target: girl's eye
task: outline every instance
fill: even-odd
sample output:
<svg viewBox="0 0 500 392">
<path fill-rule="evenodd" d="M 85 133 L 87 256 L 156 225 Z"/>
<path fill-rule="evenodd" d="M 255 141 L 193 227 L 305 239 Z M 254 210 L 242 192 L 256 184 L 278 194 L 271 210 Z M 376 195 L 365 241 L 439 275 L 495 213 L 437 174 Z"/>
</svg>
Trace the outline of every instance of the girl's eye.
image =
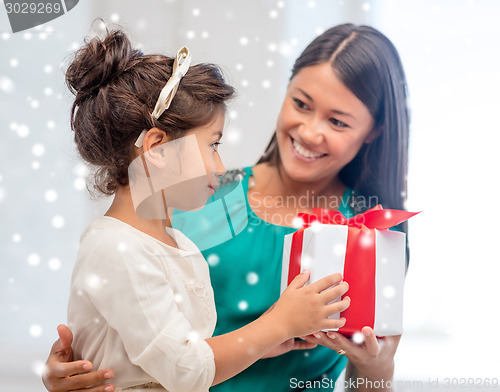
<svg viewBox="0 0 500 392">
<path fill-rule="evenodd" d="M 297 108 L 298 107 L 300 109 L 308 109 L 308 107 L 306 103 L 301 100 L 297 98 L 293 98 L 293 100 Z"/>
<path fill-rule="evenodd" d="M 334 125 L 336 127 L 343 128 L 348 127 L 348 125 L 334 118 L 330 118 L 329 120 L 333 126 Z"/>
<path fill-rule="evenodd" d="M 213 147 L 214 152 L 217 152 L 218 150 L 218 146 L 222 143 L 220 142 L 215 142 L 211 144 L 212 149 Z"/>
</svg>

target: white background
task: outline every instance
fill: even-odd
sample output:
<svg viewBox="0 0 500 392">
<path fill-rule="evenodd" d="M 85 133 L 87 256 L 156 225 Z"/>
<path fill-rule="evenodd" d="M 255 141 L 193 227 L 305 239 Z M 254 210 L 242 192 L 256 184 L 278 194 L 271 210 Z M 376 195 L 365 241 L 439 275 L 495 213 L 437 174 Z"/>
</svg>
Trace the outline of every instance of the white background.
<svg viewBox="0 0 500 392">
<path fill-rule="evenodd" d="M 63 70 L 73 50 L 81 45 L 96 16 L 121 24 L 143 50 L 173 55 L 181 45 L 189 45 L 195 61 L 220 63 L 230 82 L 238 88 L 239 97 L 232 105 L 221 151 L 227 168 L 253 164 L 266 146 L 273 129 L 293 61 L 312 38 L 329 27 L 342 22 L 368 23 L 384 32 L 398 47 L 407 73 L 411 98 L 412 126 L 408 209 L 424 211 L 410 222 L 411 260 L 405 292 L 405 331 L 396 358 L 396 377 L 401 380 L 431 380 L 458 377 L 500 377 L 500 355 L 497 335 L 500 263 L 498 244 L 500 215 L 498 211 L 499 127 L 497 119 L 500 108 L 500 62 L 498 21 L 500 2 L 495 0 L 417 1 L 260 0 L 240 2 L 225 0 L 141 0 L 83 0 L 66 15 L 37 28 L 12 35 L 4 7 L 0 6 L 0 391 L 42 391 L 38 373 L 56 336 L 55 325 L 65 322 L 69 281 L 81 231 L 91 219 L 104 211 L 108 200 L 90 201 L 83 184 L 86 173 L 74 150 L 69 123 L 71 97 L 64 87 Z M 424 385 L 400 390 L 434 390 Z"/>
</svg>

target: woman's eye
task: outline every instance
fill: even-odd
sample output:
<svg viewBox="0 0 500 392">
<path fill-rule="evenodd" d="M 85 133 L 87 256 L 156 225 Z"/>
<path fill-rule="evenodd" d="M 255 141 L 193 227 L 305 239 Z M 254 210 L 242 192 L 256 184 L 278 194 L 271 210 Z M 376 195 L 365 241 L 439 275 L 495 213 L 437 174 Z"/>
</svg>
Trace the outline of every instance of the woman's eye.
<svg viewBox="0 0 500 392">
<path fill-rule="evenodd" d="M 301 100 L 297 98 L 293 98 L 293 100 L 296 106 L 301 109 L 308 109 L 308 107 L 306 103 Z"/>
<path fill-rule="evenodd" d="M 218 150 L 218 146 L 222 143 L 220 142 L 215 142 L 211 144 L 212 149 L 213 147 L 214 152 L 217 152 Z"/>
<path fill-rule="evenodd" d="M 348 127 L 348 125 L 334 118 L 330 118 L 330 120 L 328 121 L 332 122 L 330 123 L 336 127 L 343 128 Z"/>
</svg>

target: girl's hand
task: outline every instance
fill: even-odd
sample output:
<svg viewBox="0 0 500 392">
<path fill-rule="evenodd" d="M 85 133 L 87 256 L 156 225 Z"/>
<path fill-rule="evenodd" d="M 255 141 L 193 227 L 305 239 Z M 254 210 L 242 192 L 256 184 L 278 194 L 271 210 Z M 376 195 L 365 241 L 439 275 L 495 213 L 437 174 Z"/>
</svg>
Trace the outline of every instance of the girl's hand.
<svg viewBox="0 0 500 392">
<path fill-rule="evenodd" d="M 107 380 L 115 376 L 111 370 L 102 370 L 86 373 L 93 368 L 90 361 L 73 361 L 73 352 L 71 346 L 73 338 L 71 330 L 66 325 L 59 325 L 57 329 L 59 338 L 53 345 L 43 373 L 42 380 L 48 391 L 53 392 L 78 391 L 93 392 L 110 392 L 114 391 L 114 386 L 110 384 L 101 385 L 90 388 L 87 387 Z"/>
<path fill-rule="evenodd" d="M 380 380 L 388 381 L 392 379 L 394 371 L 394 357 L 401 335 L 395 336 L 389 336 L 377 339 L 371 327 L 364 327 L 362 331 L 364 338 L 364 342 L 360 344 L 356 344 L 337 332 L 318 333 L 314 336 L 310 335 L 302 338 L 311 343 L 316 343 L 330 348 L 345 355 L 356 369 L 356 377 L 373 381 Z"/>
<path fill-rule="evenodd" d="M 339 273 L 330 275 L 306 286 L 305 287 L 310 275 L 309 271 L 305 271 L 296 276 L 281 296 L 269 313 L 276 317 L 277 322 L 286 329 L 288 338 L 303 336 L 324 329 L 341 328 L 345 323 L 345 318 L 337 319 L 329 319 L 328 316 L 341 312 L 348 308 L 351 300 L 347 297 L 340 301 L 332 303 L 331 302 L 346 293 L 348 289 L 348 284 L 342 281 L 342 277 Z"/>
<path fill-rule="evenodd" d="M 299 340 L 295 340 L 295 338 L 291 338 L 281 344 L 272 350 L 265 355 L 261 358 L 267 358 L 276 357 L 286 353 L 290 351 L 297 350 L 303 350 L 315 348 L 317 344 Z"/>
</svg>

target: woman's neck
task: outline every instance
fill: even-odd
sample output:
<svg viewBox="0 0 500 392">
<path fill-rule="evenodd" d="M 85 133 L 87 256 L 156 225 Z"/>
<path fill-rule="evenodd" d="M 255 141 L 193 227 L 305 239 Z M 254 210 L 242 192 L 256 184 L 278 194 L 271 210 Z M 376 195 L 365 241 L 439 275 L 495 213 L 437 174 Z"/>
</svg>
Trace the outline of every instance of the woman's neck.
<svg viewBox="0 0 500 392">
<path fill-rule="evenodd" d="M 342 196 L 346 190 L 346 186 L 342 182 L 338 176 L 314 182 L 303 182 L 295 181 L 286 174 L 283 169 L 278 166 L 273 166 L 268 163 L 263 163 L 254 167 L 255 181 L 255 188 L 261 192 L 271 196 L 293 197 L 316 196 Z"/>
<path fill-rule="evenodd" d="M 136 212 L 132 199 L 129 186 L 125 186 L 118 189 L 115 195 L 112 204 L 104 216 L 110 216 L 128 224 L 133 227 L 173 247 L 177 247 L 175 240 L 165 231 L 166 227 L 171 227 L 171 220 L 169 214 L 166 214 L 166 219 L 149 219 L 139 216 Z"/>
</svg>

